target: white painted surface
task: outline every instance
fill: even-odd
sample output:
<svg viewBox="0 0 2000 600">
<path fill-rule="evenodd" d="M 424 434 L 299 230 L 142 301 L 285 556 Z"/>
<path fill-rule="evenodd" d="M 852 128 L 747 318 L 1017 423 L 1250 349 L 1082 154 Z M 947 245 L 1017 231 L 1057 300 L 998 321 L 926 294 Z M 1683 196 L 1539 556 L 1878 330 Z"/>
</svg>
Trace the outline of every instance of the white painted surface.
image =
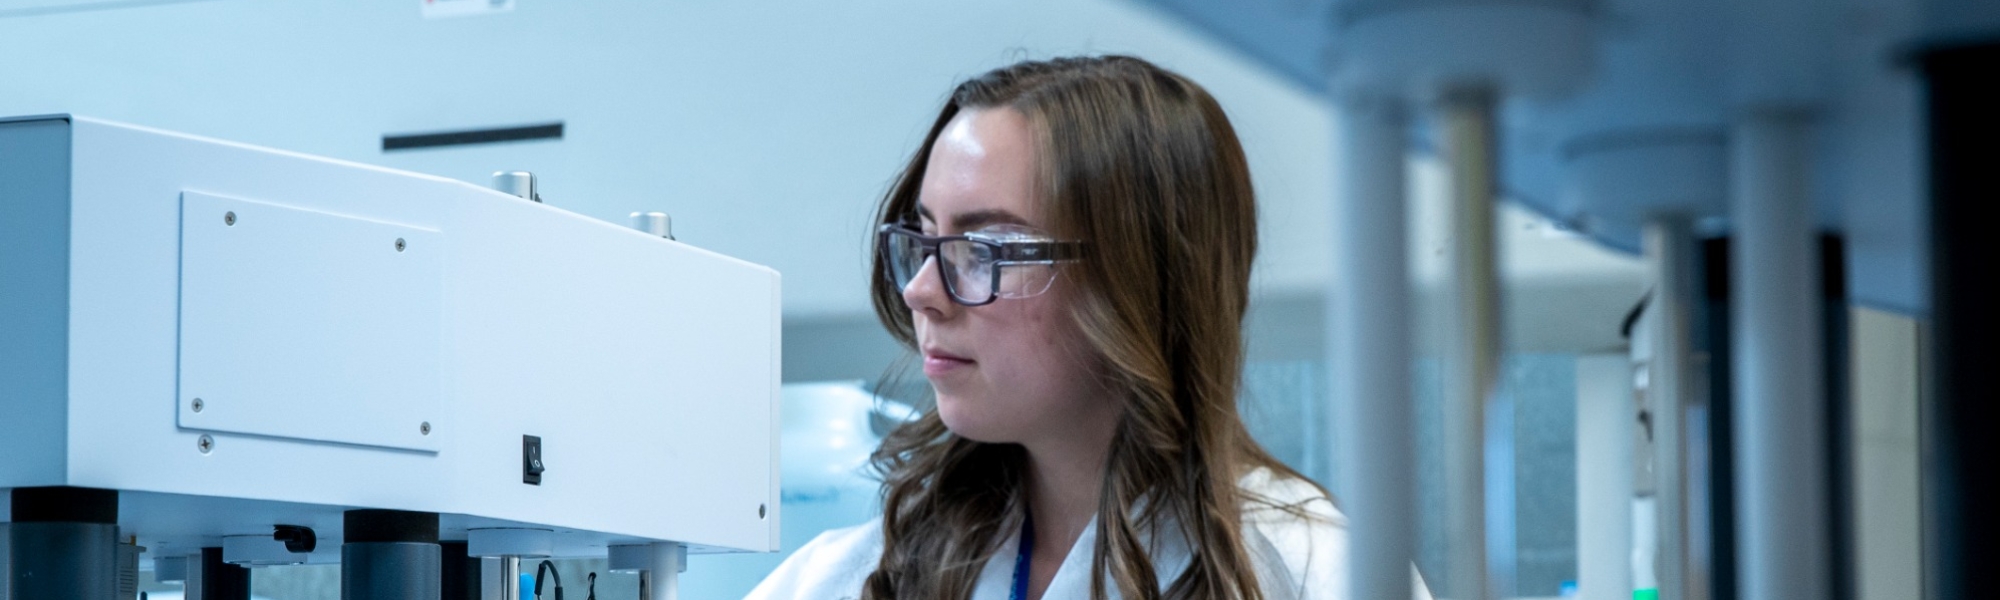
<svg viewBox="0 0 2000 600">
<path fill-rule="evenodd" d="M 62 320 L 69 307 L 68 264 L 62 255 L 70 243 L 68 210 L 57 200 L 69 193 L 68 128 L 47 122 L 9 122 L 0 117 L 0 192 L 0 203 L 7 207 L 6 218 L 0 218 L 0 279 L 6 287 L 0 299 L 0 319 L 5 319 L 5 335 L 0 335 L 0 388 L 7 395 L 6 418 L 0 418 L 0 440 L 6 440 L 10 462 L 21 478 L 39 485 L 59 481 L 65 471 L 66 434 L 63 428 L 37 426 L 66 418 L 60 401 L 68 395 L 65 374 L 68 362 L 68 344 Z M 0 494 L 0 507 L 10 506 L 10 496 Z"/>
<path fill-rule="evenodd" d="M 512 556 L 522 559 L 551 557 L 554 553 L 554 532 L 548 529 L 534 528 L 479 528 L 466 531 L 467 555 L 485 558 Z"/>
<path fill-rule="evenodd" d="M 1919 424 L 1919 399 L 1922 386 L 1922 324 L 1907 317 L 1858 307 L 1850 312 L 1852 359 L 1852 467 L 1854 571 L 1856 600 L 1898 600 L 1922 597 L 1921 480 Z"/>
<path fill-rule="evenodd" d="M 1659 582 L 1656 566 L 1659 547 L 1658 534 L 1657 504 L 1654 496 L 1642 496 L 1634 500 L 1632 505 L 1634 544 L 1629 557 L 1633 574 L 1633 584 L 1637 590 L 1658 590 Z"/>
<path fill-rule="evenodd" d="M 421 4 L 421 13 L 426 19 L 461 17 L 498 14 L 512 11 L 515 7 L 515 0 L 418 0 Z"/>
<path fill-rule="evenodd" d="M 879 504 L 880 482 L 873 478 L 867 466 L 870 453 L 881 441 L 870 425 L 877 401 L 856 382 L 791 383 L 783 387 L 782 445 L 783 453 L 782 545 L 778 552 L 766 554 L 708 554 L 689 557 L 679 582 L 682 598 L 742 598 L 792 554 L 825 531 L 862 524 L 883 514 Z M 880 405 L 890 415 L 896 414 L 895 403 Z"/>
<path fill-rule="evenodd" d="M 239 199 L 187 191 L 181 193 L 180 222 L 179 368 L 178 423 L 186 428 L 429 451 L 438 450 L 439 432 L 452 426 L 440 413 L 445 236 L 436 229 L 284 205 L 281 198 Z"/>
<path fill-rule="evenodd" d="M 275 539 L 269 534 L 246 534 L 242 535 L 229 535 L 222 538 L 222 562 L 248 566 L 292 565 L 306 563 L 306 553 L 295 553 L 290 551 L 284 542 Z"/>
</svg>

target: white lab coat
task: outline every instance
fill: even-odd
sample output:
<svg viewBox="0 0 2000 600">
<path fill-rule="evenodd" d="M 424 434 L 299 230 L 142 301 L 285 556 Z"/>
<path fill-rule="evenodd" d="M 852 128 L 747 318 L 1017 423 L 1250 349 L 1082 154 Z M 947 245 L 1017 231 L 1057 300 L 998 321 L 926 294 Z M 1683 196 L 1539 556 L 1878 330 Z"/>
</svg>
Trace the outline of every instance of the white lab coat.
<svg viewBox="0 0 2000 600">
<path fill-rule="evenodd" d="M 1240 480 L 1243 489 L 1285 505 L 1303 503 L 1307 517 L 1253 503 L 1244 513 L 1243 538 L 1267 600 L 1333 600 L 1347 597 L 1347 518 L 1313 486 L 1297 479 L 1278 479 L 1267 469 L 1259 469 Z M 876 569 L 883 547 L 880 518 L 858 526 L 827 531 L 797 551 L 747 596 L 746 600 L 845 600 L 859 597 L 864 579 Z M 1090 569 L 1097 525 L 1093 519 L 1067 554 L 1042 598 L 1049 600 L 1089 599 Z M 972 600 L 1009 600 L 1019 540 L 1017 529 L 981 570 L 972 595 Z M 1141 540 L 1151 547 L 1162 590 L 1181 574 L 1190 561 L 1187 543 L 1176 534 Z M 1431 595 L 1413 569 L 1413 596 L 1419 600 L 1429 600 Z M 1112 598 L 1119 597 L 1115 588 L 1107 590 Z"/>
</svg>

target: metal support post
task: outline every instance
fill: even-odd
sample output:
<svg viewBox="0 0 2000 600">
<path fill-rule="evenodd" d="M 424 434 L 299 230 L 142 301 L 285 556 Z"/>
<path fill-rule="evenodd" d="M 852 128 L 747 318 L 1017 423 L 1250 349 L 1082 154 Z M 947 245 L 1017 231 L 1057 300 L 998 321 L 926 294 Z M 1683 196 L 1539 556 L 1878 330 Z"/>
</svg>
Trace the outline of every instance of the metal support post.
<svg viewBox="0 0 2000 600">
<path fill-rule="evenodd" d="M 1655 286 L 1647 308 L 1650 313 L 1652 356 L 1649 368 L 1649 402 L 1653 428 L 1658 552 L 1658 577 L 1660 597 L 1669 600 L 1689 600 L 1695 589 L 1690 585 L 1689 496 L 1691 470 L 1687 467 L 1689 430 L 1686 422 L 1696 380 L 1693 363 L 1693 308 L 1697 298 L 1695 263 L 1698 250 L 1689 218 L 1677 215 L 1655 218 L 1644 227 L 1644 247 Z"/>
<path fill-rule="evenodd" d="M 554 530 L 536 528 L 476 528 L 467 531 L 467 554 L 482 558 L 482 571 L 490 569 L 497 580 L 489 579 L 492 586 L 485 595 L 487 600 L 514 600 L 519 597 L 522 559 L 546 558 L 553 555 L 554 541 Z"/>
<path fill-rule="evenodd" d="M 98 600 L 115 596 L 118 581 L 116 529 L 118 493 L 114 490 L 67 487 L 14 488 L 11 493 L 11 524 L 7 527 L 10 567 L 1 570 L 8 574 L 6 585 L 14 599 Z"/>
<path fill-rule="evenodd" d="M 482 563 L 482 559 L 469 555 L 467 541 L 446 541 L 439 543 L 441 557 L 440 564 L 440 596 L 442 600 L 482 600 Z"/>
<path fill-rule="evenodd" d="M 1633 511 L 1635 491 L 1634 468 L 1634 445 L 1639 434 L 1634 404 L 1633 361 L 1628 355 L 1578 356 L 1576 368 L 1576 448 L 1578 598 L 1631 598 L 1634 590 L 1631 556 L 1634 548 Z"/>
<path fill-rule="evenodd" d="M 182 593 L 182 597 L 187 600 L 196 600 L 203 597 L 205 587 L 203 583 L 203 571 L 201 567 L 201 556 L 198 552 L 192 555 L 181 557 L 184 562 L 183 568 L 185 569 Z"/>
<path fill-rule="evenodd" d="M 1447 91 L 1437 109 L 1451 179 L 1450 294 L 1452 311 L 1447 329 L 1452 338 L 1445 346 L 1445 475 L 1449 560 L 1453 574 L 1450 596 L 1472 599 L 1492 598 L 1512 591 L 1514 546 L 1511 477 L 1489 477 L 1488 456 L 1498 450 L 1503 459 L 1511 458 L 1511 447 L 1491 447 L 1491 436 L 1495 422 L 1511 423 L 1511 418 L 1491 419 L 1487 409 L 1496 387 L 1500 349 L 1499 296 L 1494 224 L 1496 177 L 1494 118 L 1495 100 L 1491 90 L 1472 88 Z M 1500 475 L 1512 474 L 1510 462 Z M 1502 435 L 1498 441 L 1511 440 L 1511 435 Z"/>
<path fill-rule="evenodd" d="M 441 600 L 440 578 L 442 554 L 438 541 L 438 515 L 433 513 L 372 509 L 348 510 L 344 515 L 342 558 L 342 600 Z"/>
<path fill-rule="evenodd" d="M 685 570 L 685 547 L 677 543 L 657 543 L 652 545 L 652 559 L 648 568 L 642 575 L 641 586 L 644 591 L 641 596 L 646 600 L 678 600 L 678 575 Z"/>
<path fill-rule="evenodd" d="M 1809 187 L 1811 154 L 1810 117 L 1801 111 L 1767 110 L 1752 112 L 1736 126 L 1732 149 L 1731 215 L 1736 234 L 1732 242 L 1734 326 L 1737 467 L 1740 585 L 1743 600 L 1828 597 L 1830 590 L 1826 441 L 1818 241 Z"/>
<path fill-rule="evenodd" d="M 686 548 L 683 544 L 670 542 L 610 546 L 607 563 L 609 571 L 635 573 L 639 579 L 639 597 L 643 600 L 678 600 L 678 575 L 686 569 Z"/>
<path fill-rule="evenodd" d="M 2000 533 L 2000 488 L 1990 484 L 2000 477 L 2000 462 L 1991 459 L 2000 452 L 2000 404 L 1996 404 L 1989 373 L 2000 360 L 1994 340 L 2000 338 L 2000 295 L 1990 281 L 1993 264 L 2000 263 L 2000 247 L 1991 238 L 2000 225 L 1990 204 L 2000 193 L 2000 180 L 1992 173 L 1992 141 L 2000 138 L 2000 93 L 1989 82 L 2000 63 L 2000 38 L 1990 38 L 1934 48 L 1922 55 L 1928 122 L 1930 180 L 1931 362 L 1932 391 L 1924 399 L 1921 439 L 1926 463 L 1924 476 L 1925 590 L 1940 600 L 1978 598 L 1990 595 L 1987 569 L 2000 562 L 2000 548 L 1991 543 Z"/>
<path fill-rule="evenodd" d="M 198 568 L 201 572 L 201 584 L 197 600 L 248 600 L 252 597 L 251 574 L 250 570 L 244 566 L 223 562 L 223 549 L 219 547 L 201 548 Z"/>
<path fill-rule="evenodd" d="M 1414 554 L 1414 419 L 1412 410 L 1410 285 L 1407 265 L 1405 179 L 1407 120 L 1399 100 L 1356 95 L 1341 99 L 1337 181 L 1341 187 L 1334 201 L 1335 277 L 1327 304 L 1334 400 L 1343 477 L 1340 488 L 1350 519 L 1350 546 L 1370 551 L 1348 553 L 1351 590 L 1345 595 L 1355 598 L 1411 598 L 1410 564 Z"/>
<path fill-rule="evenodd" d="M 485 600 L 517 600 L 521 595 L 521 557 L 512 555 L 497 557 L 492 564 L 497 570 L 497 584 L 491 593 L 484 594 Z M 486 559 L 482 559 L 482 565 L 487 564 Z"/>
</svg>

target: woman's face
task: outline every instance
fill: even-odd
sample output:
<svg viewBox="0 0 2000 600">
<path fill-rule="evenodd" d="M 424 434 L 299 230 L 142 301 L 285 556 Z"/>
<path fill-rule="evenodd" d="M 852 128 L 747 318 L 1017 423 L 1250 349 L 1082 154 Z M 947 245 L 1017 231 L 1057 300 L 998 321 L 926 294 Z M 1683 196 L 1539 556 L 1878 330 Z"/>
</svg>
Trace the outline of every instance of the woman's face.
<svg viewBox="0 0 2000 600">
<path fill-rule="evenodd" d="M 1115 401 L 1096 392 L 1092 360 L 1066 306 L 1069 291 L 1063 276 L 1058 276 L 1047 293 L 1024 298 L 1001 298 L 983 306 L 962 306 L 948 296 L 934 259 L 927 261 L 902 293 L 912 314 L 925 374 L 935 388 L 939 413 L 947 427 L 960 436 L 980 442 L 1036 444 L 1041 439 L 1076 440 L 1093 438 L 1115 418 Z M 1049 230 L 1036 197 L 1035 151 L 1026 117 L 1010 107 L 963 111 L 949 122 L 931 150 L 918 200 L 923 232 L 930 235 L 956 235 L 998 227 L 1025 227 L 1044 232 Z"/>
</svg>

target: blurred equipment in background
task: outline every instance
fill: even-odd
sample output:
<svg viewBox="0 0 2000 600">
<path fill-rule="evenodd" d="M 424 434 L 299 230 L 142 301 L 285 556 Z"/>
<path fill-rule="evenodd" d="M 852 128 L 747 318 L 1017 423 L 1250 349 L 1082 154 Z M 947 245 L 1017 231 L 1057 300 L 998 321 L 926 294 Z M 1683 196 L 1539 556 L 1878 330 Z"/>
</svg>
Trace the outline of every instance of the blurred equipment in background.
<svg viewBox="0 0 2000 600">
<path fill-rule="evenodd" d="M 1997 123 L 1987 79 L 2000 62 L 2000 4 L 1975 0 L 1780 0 L 1657 2 L 1634 0 L 1327 0 L 1220 4 L 1183 0 L 1149 0 L 1331 101 L 1339 115 L 1340 193 L 1333 199 L 1340 231 L 1329 313 L 1336 411 L 1357 422 L 1350 439 L 1376 427 L 1395 431 L 1343 453 L 1346 464 L 1410 465 L 1407 422 L 1394 406 L 1409 380 L 1390 366 L 1402 348 L 1381 342 L 1381 331 L 1411 331 L 1403 313 L 1378 308 L 1408 295 L 1404 250 L 1387 243 L 1404 201 L 1397 186 L 1354 183 L 1393 180 L 1405 171 L 1380 133 L 1410 114 L 1409 145 L 1440 158 L 1453 173 L 1452 310 L 1438 318 L 1456 338 L 1444 344 L 1451 398 L 1447 414 L 1449 559 L 1441 593 L 1462 599 L 1533 595 L 1511 586 L 1508 556 L 1514 514 L 1504 396 L 1493 393 L 1492 358 L 1508 346 L 1493 336 L 1499 296 L 1491 283 L 1490 202 L 1516 202 L 1608 247 L 1645 257 L 1654 268 L 1641 366 L 1648 471 L 1635 474 L 1645 532 L 1580 532 L 1635 540 L 1650 557 L 1632 573 L 1605 571 L 1618 588 L 1656 583 L 1661 599 L 1975 597 L 1974 573 L 1994 552 L 1975 542 L 1998 534 L 1986 450 L 2000 416 L 1978 383 L 1996 327 L 1982 268 L 1994 263 L 1989 212 L 1968 207 L 1995 196 L 1989 160 Z M 1867 473 L 1856 447 L 1858 384 L 1874 385 L 1855 369 L 1850 312 L 1862 308 L 1932 319 L 1933 394 L 1923 395 L 1924 552 L 1867 532 L 1890 507 L 1857 505 L 1857 473 Z M 1361 467 L 1343 484 L 1356 526 L 1356 541 L 1394 556 L 1352 555 L 1356 596 L 1394 596 L 1402 542 L 1371 537 L 1409 532 L 1405 474 Z M 1926 583 L 1882 580 L 1859 556 L 1923 556 Z M 1582 594 L 1621 599 L 1633 590 L 1600 587 L 1584 574 Z"/>
</svg>

